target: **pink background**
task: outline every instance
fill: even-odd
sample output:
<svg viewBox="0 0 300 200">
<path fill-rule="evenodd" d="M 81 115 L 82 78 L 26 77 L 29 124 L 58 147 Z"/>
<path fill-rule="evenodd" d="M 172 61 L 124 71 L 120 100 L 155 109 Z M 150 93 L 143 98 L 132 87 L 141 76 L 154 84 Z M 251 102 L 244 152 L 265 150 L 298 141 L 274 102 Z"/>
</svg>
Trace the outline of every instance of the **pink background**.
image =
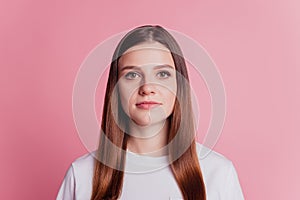
<svg viewBox="0 0 300 200">
<path fill-rule="evenodd" d="M 77 71 L 84 58 L 97 44 L 114 34 L 144 24 L 157 24 L 182 32 L 198 41 L 209 53 L 217 65 L 222 75 L 227 93 L 227 115 L 224 129 L 215 149 L 233 161 L 236 167 L 246 199 L 296 199 L 299 190 L 300 148 L 299 142 L 300 96 L 300 62 L 299 58 L 300 46 L 300 25 L 299 2 L 291 0 L 282 1 L 240 1 L 236 0 L 220 1 L 189 1 L 189 3 L 156 0 L 144 2 L 139 0 L 125 3 L 120 1 L 49 1 L 19 1 L 1 1 L 0 12 L 0 70 L 0 161 L 0 199 L 54 199 L 66 171 L 72 161 L 86 151 L 77 134 L 72 115 L 72 90 Z"/>
</svg>

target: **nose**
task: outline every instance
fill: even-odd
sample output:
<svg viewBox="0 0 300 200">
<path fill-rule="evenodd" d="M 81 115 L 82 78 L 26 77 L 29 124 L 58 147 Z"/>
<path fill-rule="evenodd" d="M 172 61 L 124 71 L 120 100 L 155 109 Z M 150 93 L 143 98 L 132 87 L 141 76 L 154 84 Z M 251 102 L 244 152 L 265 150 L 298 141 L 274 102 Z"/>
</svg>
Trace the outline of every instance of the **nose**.
<svg viewBox="0 0 300 200">
<path fill-rule="evenodd" d="M 153 84 L 149 83 L 144 83 L 146 84 L 142 84 L 139 89 L 139 94 L 144 96 L 145 95 L 151 95 L 155 94 L 155 86 Z"/>
</svg>

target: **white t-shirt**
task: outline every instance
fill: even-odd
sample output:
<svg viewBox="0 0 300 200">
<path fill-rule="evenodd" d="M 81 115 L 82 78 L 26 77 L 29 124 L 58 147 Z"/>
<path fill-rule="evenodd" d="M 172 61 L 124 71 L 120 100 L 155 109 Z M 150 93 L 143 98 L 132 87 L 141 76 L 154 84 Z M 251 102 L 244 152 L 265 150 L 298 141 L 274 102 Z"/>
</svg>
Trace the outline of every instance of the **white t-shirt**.
<svg viewBox="0 0 300 200">
<path fill-rule="evenodd" d="M 168 165 L 168 156 L 152 157 L 139 155 L 129 151 L 127 151 L 123 186 L 120 200 L 167 200 L 174 199 L 178 200 L 183 198 L 180 190 L 170 168 Z M 196 143 L 198 155 L 206 189 L 207 200 L 242 200 L 244 199 L 236 171 L 231 161 L 220 154 L 213 151 L 203 158 L 199 156 L 201 151 L 208 150 L 201 145 L 202 144 Z M 78 158 L 71 164 L 65 176 L 57 196 L 57 200 L 89 200 L 92 192 L 92 184 L 94 161 L 93 152 Z"/>
</svg>

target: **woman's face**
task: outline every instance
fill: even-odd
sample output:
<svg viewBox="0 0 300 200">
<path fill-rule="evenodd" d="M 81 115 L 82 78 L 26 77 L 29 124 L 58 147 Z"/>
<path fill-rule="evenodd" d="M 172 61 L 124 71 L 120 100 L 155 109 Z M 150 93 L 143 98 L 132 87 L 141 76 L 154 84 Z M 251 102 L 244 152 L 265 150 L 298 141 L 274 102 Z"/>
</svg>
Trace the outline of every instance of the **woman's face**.
<svg viewBox="0 0 300 200">
<path fill-rule="evenodd" d="M 175 65 L 170 52 L 165 46 L 157 42 L 145 43 L 134 46 L 127 50 L 120 58 L 118 64 L 118 71 L 119 77 L 118 88 L 123 109 L 128 116 L 138 125 L 145 126 L 165 121 L 169 117 L 173 110 L 177 89 Z"/>
</svg>

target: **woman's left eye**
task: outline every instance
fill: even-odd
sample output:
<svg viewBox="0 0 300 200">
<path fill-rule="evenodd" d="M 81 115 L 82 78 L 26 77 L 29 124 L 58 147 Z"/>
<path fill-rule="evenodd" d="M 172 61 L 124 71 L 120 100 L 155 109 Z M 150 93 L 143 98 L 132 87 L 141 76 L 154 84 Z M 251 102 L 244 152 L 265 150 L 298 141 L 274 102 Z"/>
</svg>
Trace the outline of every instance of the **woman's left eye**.
<svg viewBox="0 0 300 200">
<path fill-rule="evenodd" d="M 166 71 L 162 71 L 157 74 L 160 78 L 167 78 L 171 76 L 170 72 Z"/>
</svg>

